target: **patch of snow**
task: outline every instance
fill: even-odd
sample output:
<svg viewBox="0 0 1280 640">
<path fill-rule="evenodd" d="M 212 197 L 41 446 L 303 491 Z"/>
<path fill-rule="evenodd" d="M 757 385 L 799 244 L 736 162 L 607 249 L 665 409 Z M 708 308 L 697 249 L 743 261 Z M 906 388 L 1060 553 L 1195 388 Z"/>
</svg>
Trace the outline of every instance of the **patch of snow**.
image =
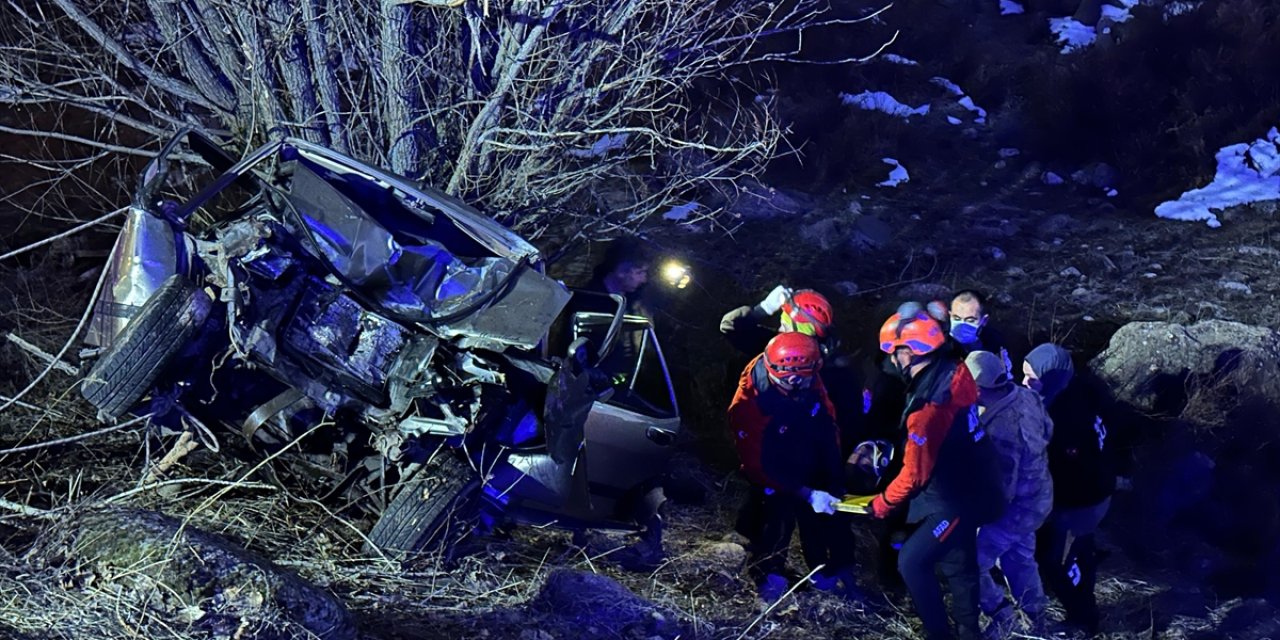
<svg viewBox="0 0 1280 640">
<path fill-rule="evenodd" d="M 1071 17 L 1049 18 L 1050 31 L 1056 36 L 1058 44 L 1062 46 L 1060 53 L 1067 54 L 1088 47 L 1096 41 L 1097 29 L 1080 22 Z M 1124 23 L 1132 19 L 1131 9 L 1139 4 L 1140 0 L 1119 0 L 1120 6 L 1116 6 L 1109 4 L 1103 4 L 1101 8 L 1101 16 L 1099 23 L 1104 25 Z M 1108 34 L 1112 31 L 1109 26 L 1104 26 L 1103 31 Z"/>
<path fill-rule="evenodd" d="M 1025 11 L 1024 7 L 1019 3 L 1012 0 L 1000 0 L 1000 15 L 1016 15 L 1023 14 Z"/>
<path fill-rule="evenodd" d="M 1163 20 L 1166 22 L 1171 18 L 1189 13 L 1195 10 L 1201 6 L 1203 2 L 1199 0 L 1175 0 L 1164 5 L 1162 13 Z"/>
<path fill-rule="evenodd" d="M 1221 226 L 1215 212 L 1233 206 L 1262 201 L 1280 199 L 1280 131 L 1273 127 L 1265 137 L 1249 143 L 1241 143 L 1224 147 L 1216 153 L 1217 169 L 1214 180 L 1207 186 L 1185 192 L 1178 200 L 1164 202 L 1155 208 L 1156 215 L 1166 219 L 1197 221 L 1202 220 L 1214 228 Z"/>
<path fill-rule="evenodd" d="M 1050 171 L 1045 173 L 1041 176 L 1041 180 L 1044 184 L 1053 186 L 1065 184 L 1065 180 L 1056 173 Z"/>
<path fill-rule="evenodd" d="M 938 76 L 931 78 L 930 82 L 943 88 L 951 94 L 955 96 L 964 96 L 965 94 L 961 88 L 953 82 L 946 78 Z"/>
<path fill-rule="evenodd" d="M 1217 283 L 1220 288 L 1239 292 L 1250 296 L 1252 293 L 1251 289 L 1248 284 L 1242 282 L 1225 280 L 1221 280 Z"/>
<path fill-rule="evenodd" d="M 1108 18 L 1115 23 L 1123 23 L 1128 21 L 1133 18 L 1130 10 L 1139 3 L 1139 0 L 1119 0 L 1123 6 L 1116 6 L 1105 3 L 1101 5 L 1101 16 L 1104 20 Z"/>
<path fill-rule="evenodd" d="M 1049 18 L 1050 30 L 1056 37 L 1058 45 L 1062 45 L 1060 52 L 1066 54 L 1092 45 L 1096 39 L 1095 27 L 1087 26 L 1071 17 Z"/>
<path fill-rule="evenodd" d="M 949 123 L 953 125 L 958 125 L 962 124 L 962 120 L 953 116 L 948 115 L 946 118 Z"/>
<path fill-rule="evenodd" d="M 931 105 L 927 104 L 917 107 L 912 107 L 902 104 L 887 93 L 880 91 L 875 92 L 865 91 L 859 94 L 853 95 L 843 92 L 839 94 L 842 104 L 854 106 L 866 110 L 881 111 L 890 115 L 906 118 L 915 115 L 924 115 L 929 113 Z"/>
<path fill-rule="evenodd" d="M 688 202 L 683 204 L 675 206 L 663 213 L 662 217 L 666 220 L 679 222 L 687 220 L 692 213 L 701 207 L 697 202 Z"/>
<path fill-rule="evenodd" d="M 1008 158 L 1015 157 L 1020 155 L 1020 150 L 1016 148 L 1001 148 L 998 152 L 999 156 L 1003 158 Z"/>
<path fill-rule="evenodd" d="M 957 100 L 959 104 L 969 110 L 977 114 L 978 118 L 978 122 L 985 120 L 987 113 L 984 109 L 974 104 L 972 98 L 966 95 Z"/>
<path fill-rule="evenodd" d="M 1106 197 L 1110 198 L 1114 197 L 1118 195 L 1118 191 L 1113 188 L 1111 188 L 1106 191 Z"/>
<path fill-rule="evenodd" d="M 887 62 L 908 66 L 917 66 L 919 62 L 891 52 L 880 57 Z"/>
<path fill-rule="evenodd" d="M 595 158 L 602 157 L 610 151 L 617 149 L 622 148 L 629 137 L 629 133 L 621 133 L 617 134 L 606 134 L 601 137 L 594 143 L 590 149 L 573 149 L 567 153 L 572 156 L 586 158 Z"/>
<path fill-rule="evenodd" d="M 909 175 L 907 171 L 896 159 L 890 158 L 882 158 L 882 162 L 893 167 L 887 179 L 877 184 L 876 186 L 887 187 L 897 187 L 898 185 L 909 181 Z"/>
</svg>

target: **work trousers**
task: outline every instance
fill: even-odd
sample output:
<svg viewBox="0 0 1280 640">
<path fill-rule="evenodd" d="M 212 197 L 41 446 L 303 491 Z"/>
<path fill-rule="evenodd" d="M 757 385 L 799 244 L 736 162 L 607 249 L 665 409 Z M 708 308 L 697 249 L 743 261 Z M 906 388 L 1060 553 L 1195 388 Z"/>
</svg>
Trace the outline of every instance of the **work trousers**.
<svg viewBox="0 0 1280 640">
<path fill-rule="evenodd" d="M 1095 593 L 1097 563 L 1095 533 L 1110 504 L 1110 497 L 1098 504 L 1084 508 L 1054 509 L 1040 533 L 1040 546 L 1039 561 L 1048 587 L 1061 602 L 1066 612 L 1066 622 L 1090 632 L 1097 631 L 1099 619 Z"/>
<path fill-rule="evenodd" d="M 977 527 L 966 519 L 955 515 L 938 513 L 925 517 L 903 545 L 899 557 L 899 568 L 916 610 L 924 625 L 928 640 L 941 640 L 956 637 L 967 640 L 979 637 L 979 585 L 976 547 Z M 956 625 L 956 634 L 952 633 L 938 576 L 939 572 L 947 585 L 952 597 L 953 615 Z"/>
<path fill-rule="evenodd" d="M 981 610 L 991 616 L 1004 601 L 1004 588 L 992 578 L 992 569 L 998 564 L 1016 602 L 1021 609 L 1034 619 L 1043 616 L 1048 604 L 1035 556 L 1036 531 L 1013 528 L 1003 528 L 1003 521 L 980 527 L 977 538 L 977 558 L 979 573 Z"/>
<path fill-rule="evenodd" d="M 751 564 L 753 576 L 758 580 L 769 574 L 784 575 L 787 555 L 793 533 L 798 527 L 803 557 L 810 570 L 824 564 L 822 574 L 830 577 L 853 566 L 854 542 L 846 514 L 816 514 L 805 500 L 792 495 L 779 493 L 766 494 L 760 490 L 760 524 L 751 540 Z"/>
</svg>

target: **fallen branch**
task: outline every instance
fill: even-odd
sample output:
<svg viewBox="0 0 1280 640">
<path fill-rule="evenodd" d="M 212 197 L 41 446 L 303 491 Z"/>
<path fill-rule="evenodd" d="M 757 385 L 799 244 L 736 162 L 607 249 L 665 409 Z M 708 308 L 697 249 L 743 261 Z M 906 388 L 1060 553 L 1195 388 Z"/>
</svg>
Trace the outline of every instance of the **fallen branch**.
<svg viewBox="0 0 1280 640">
<path fill-rule="evenodd" d="M 6 332 L 5 336 L 8 340 L 16 345 L 23 350 L 34 356 L 39 360 L 57 370 L 74 376 L 79 374 L 77 369 L 69 364 L 57 359 L 37 346 L 10 332 Z"/>
<path fill-rule="evenodd" d="M 117 216 L 127 211 L 127 208 L 120 208 L 91 221 L 82 224 L 65 231 L 43 239 L 39 241 L 11 251 L 0 256 L 0 261 L 5 260 L 44 246 L 60 239 L 68 237 L 86 229 L 90 228 Z"/>
<path fill-rule="evenodd" d="M 28 516 L 39 517 L 48 517 L 53 512 L 40 509 L 23 504 L 14 502 L 0 498 L 0 507 L 12 511 Z"/>
<path fill-rule="evenodd" d="M 147 472 L 142 481 L 139 488 L 143 488 L 160 480 L 168 470 L 189 453 L 199 447 L 199 442 L 195 441 L 191 431 L 183 431 L 174 447 L 156 464 Z"/>
<path fill-rule="evenodd" d="M 151 414 L 137 417 L 128 421 L 86 433 L 35 444 L 0 450 L 0 456 L 27 451 L 56 446 L 78 441 L 121 430 L 150 418 Z"/>
</svg>

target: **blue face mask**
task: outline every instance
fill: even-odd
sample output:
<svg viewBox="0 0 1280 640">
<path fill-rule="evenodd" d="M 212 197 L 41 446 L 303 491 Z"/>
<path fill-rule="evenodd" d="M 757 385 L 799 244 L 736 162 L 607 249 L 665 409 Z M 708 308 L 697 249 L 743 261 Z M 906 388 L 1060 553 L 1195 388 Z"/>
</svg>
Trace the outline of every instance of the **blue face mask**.
<svg viewBox="0 0 1280 640">
<path fill-rule="evenodd" d="M 980 324 L 971 324 L 963 322 L 953 323 L 950 329 L 950 335 L 960 343 L 966 345 L 971 345 L 977 343 L 980 329 Z"/>
</svg>

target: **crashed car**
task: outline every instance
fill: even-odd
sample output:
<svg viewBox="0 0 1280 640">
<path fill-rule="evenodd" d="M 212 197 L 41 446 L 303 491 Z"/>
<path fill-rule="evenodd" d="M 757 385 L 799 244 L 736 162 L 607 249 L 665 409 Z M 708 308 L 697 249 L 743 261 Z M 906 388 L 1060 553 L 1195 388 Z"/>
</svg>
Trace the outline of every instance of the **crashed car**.
<svg viewBox="0 0 1280 640">
<path fill-rule="evenodd" d="M 622 313 L 583 313 L 559 319 L 573 292 L 545 275 L 538 250 L 510 230 L 453 197 L 303 140 L 285 139 L 256 149 L 238 160 L 198 131 L 177 134 L 146 168 L 109 262 L 107 280 L 87 332 L 82 393 L 104 420 L 149 413 L 152 426 L 194 432 L 212 446 L 270 457 L 326 499 L 374 516 L 368 539 L 381 552 L 399 556 L 455 541 L 478 526 L 517 522 L 636 530 L 651 521 L 664 498 L 659 481 L 680 430 L 679 412 L 665 361 L 649 319 Z M 553 327 L 568 327 L 564 352 L 550 355 L 546 346 Z"/>
</svg>

